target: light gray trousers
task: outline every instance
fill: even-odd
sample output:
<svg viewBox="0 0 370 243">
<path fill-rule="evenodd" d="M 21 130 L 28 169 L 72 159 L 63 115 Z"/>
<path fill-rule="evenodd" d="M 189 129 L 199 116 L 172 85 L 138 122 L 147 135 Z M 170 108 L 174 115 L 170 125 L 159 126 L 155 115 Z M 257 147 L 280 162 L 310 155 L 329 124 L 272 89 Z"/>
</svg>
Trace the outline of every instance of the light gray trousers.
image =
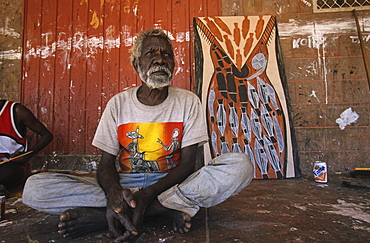
<svg viewBox="0 0 370 243">
<path fill-rule="evenodd" d="M 227 153 L 214 159 L 207 165 L 196 171 L 180 184 L 176 185 L 165 191 L 158 196 L 158 200 L 163 206 L 189 214 L 192 218 L 198 212 L 201 207 L 212 207 L 224 201 L 231 196 L 239 192 L 251 182 L 254 174 L 254 168 L 248 157 L 242 153 Z M 24 188 L 22 197 L 23 203 L 39 211 L 54 214 L 59 214 L 66 210 L 81 207 L 106 207 L 106 198 L 104 192 L 99 185 L 96 178 L 88 177 L 84 177 L 67 174 L 46 172 L 33 175 L 27 181 Z M 167 175 L 163 173 L 134 173 L 132 174 L 120 174 L 120 182 L 123 188 L 137 188 L 149 186 Z"/>
</svg>

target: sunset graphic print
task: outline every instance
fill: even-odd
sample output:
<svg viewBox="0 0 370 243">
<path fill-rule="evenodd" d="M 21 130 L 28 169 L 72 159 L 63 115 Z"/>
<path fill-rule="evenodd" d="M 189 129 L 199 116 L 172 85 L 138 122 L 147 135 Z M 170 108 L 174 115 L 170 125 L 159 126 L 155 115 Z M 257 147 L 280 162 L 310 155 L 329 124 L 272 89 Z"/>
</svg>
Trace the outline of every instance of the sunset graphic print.
<svg viewBox="0 0 370 243">
<path fill-rule="evenodd" d="M 183 122 L 167 122 L 165 123 L 133 123 L 123 124 L 118 127 L 118 138 L 121 146 L 120 159 L 121 173 L 165 173 L 177 166 L 180 160 L 181 141 L 183 130 Z"/>
</svg>

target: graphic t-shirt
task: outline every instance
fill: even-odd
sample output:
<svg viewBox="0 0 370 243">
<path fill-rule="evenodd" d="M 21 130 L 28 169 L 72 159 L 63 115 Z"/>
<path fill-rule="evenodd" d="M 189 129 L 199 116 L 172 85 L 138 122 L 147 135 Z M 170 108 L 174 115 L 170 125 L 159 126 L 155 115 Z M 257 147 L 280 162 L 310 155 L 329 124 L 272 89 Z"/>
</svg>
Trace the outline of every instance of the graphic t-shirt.
<svg viewBox="0 0 370 243">
<path fill-rule="evenodd" d="M 192 92 L 171 86 L 169 86 L 169 93 L 167 99 L 157 106 L 147 106 L 139 102 L 136 95 L 139 86 L 120 93 L 113 97 L 108 103 L 98 127 L 93 141 L 93 145 L 108 153 L 115 155 L 119 155 L 121 169 L 120 173 L 142 173 L 159 172 L 164 173 L 176 167 L 180 162 L 180 154 L 181 148 L 195 144 L 204 144 L 208 139 L 204 117 L 199 98 Z"/>
</svg>

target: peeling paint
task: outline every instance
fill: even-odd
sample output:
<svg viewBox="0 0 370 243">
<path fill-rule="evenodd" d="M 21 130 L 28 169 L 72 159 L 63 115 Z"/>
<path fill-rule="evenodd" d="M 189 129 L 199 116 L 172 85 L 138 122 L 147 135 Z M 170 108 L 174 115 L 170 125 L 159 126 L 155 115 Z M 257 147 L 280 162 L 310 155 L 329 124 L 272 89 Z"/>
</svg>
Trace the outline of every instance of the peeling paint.
<svg viewBox="0 0 370 243">
<path fill-rule="evenodd" d="M 21 48 L 17 48 L 19 49 L 10 50 L 0 51 L 0 59 L 13 60 L 20 60 L 22 56 L 21 52 Z"/>
<path fill-rule="evenodd" d="M 125 87 L 124 86 L 123 91 L 127 90 L 131 88 L 136 87 L 136 84 L 132 84 L 131 86 Z M 99 109 L 101 109 L 100 106 Z M 103 96 L 103 93 L 102 94 Z"/>
<path fill-rule="evenodd" d="M 4 27 L 0 27 L 0 35 L 4 35 L 8 37 L 19 38 L 20 38 L 21 34 L 17 32 L 12 28 L 10 27 L 11 25 L 12 19 L 8 16 L 5 17 L 5 22 Z"/>
<path fill-rule="evenodd" d="M 303 2 L 306 6 L 311 7 L 312 5 L 309 1 L 305 0 L 301 0 L 301 2 Z"/>
<path fill-rule="evenodd" d="M 46 109 L 48 108 L 42 107 L 41 109 L 41 113 L 44 114 L 46 114 L 48 110 Z"/>
<path fill-rule="evenodd" d="M 312 21 L 306 21 L 299 19 L 290 19 L 285 23 L 278 23 L 279 35 L 280 39 L 286 39 L 292 41 L 293 50 L 299 48 L 313 48 L 317 50 L 317 66 L 322 68 L 322 74 L 319 74 L 324 78 L 325 92 L 325 102 L 327 105 L 329 101 L 328 90 L 329 90 L 327 78 L 328 73 L 327 62 L 327 46 L 329 41 L 337 39 L 339 35 L 348 35 L 348 33 L 356 32 L 356 22 L 352 19 L 339 17 L 329 20 L 325 19 Z M 362 24 L 361 28 L 364 33 L 370 31 L 370 17 L 363 17 L 361 22 Z M 352 43 L 357 44 L 359 43 L 358 35 L 357 36 L 349 36 Z M 370 42 L 370 34 L 365 34 L 363 37 L 365 42 Z M 310 3 L 308 1 L 302 0 L 306 4 Z"/>
<path fill-rule="evenodd" d="M 17 200 L 10 204 L 10 206 L 13 206 L 18 203 L 22 203 L 22 199 L 20 198 L 17 199 Z"/>
<path fill-rule="evenodd" d="M 309 21 L 305 21 L 298 19 L 289 19 L 287 23 L 278 23 L 279 35 L 282 38 L 291 37 L 294 32 L 294 36 L 313 36 L 317 38 L 320 38 L 325 35 L 332 34 L 344 34 L 353 33 L 356 29 L 356 25 L 355 21 L 347 18 L 337 18 L 330 21 L 326 19 L 320 20 L 316 20 L 315 22 Z M 363 25 L 363 32 L 368 32 L 370 29 L 370 25 Z M 364 17 L 362 21 L 370 21 L 370 17 Z"/>
<path fill-rule="evenodd" d="M 306 211 L 307 209 L 307 207 L 299 205 L 292 205 L 292 206 L 297 208 L 303 211 Z"/>
<path fill-rule="evenodd" d="M 369 210 L 369 206 L 364 204 L 365 205 L 356 204 L 352 203 L 348 203 L 344 200 L 338 199 L 338 204 L 330 205 L 337 210 L 333 211 L 327 211 L 328 213 L 339 214 L 339 215 L 348 216 L 355 219 L 364 221 L 365 222 L 370 223 L 370 214 L 365 211 Z M 369 230 L 368 228 L 365 230 Z"/>
<path fill-rule="evenodd" d="M 50 42 L 52 35 L 51 31 L 41 34 L 44 40 L 42 45 L 33 46 L 32 40 L 27 40 L 26 45 L 26 51 L 24 57 L 26 61 L 30 62 L 30 58 L 40 58 L 45 59 L 57 56 L 58 63 L 64 68 L 62 75 L 63 76 L 67 69 L 70 70 L 74 62 L 78 57 L 82 57 L 86 58 L 87 66 L 90 71 L 96 71 L 96 55 L 103 52 L 111 52 L 111 50 L 120 48 L 121 46 L 131 47 L 136 37 L 129 34 L 131 31 L 131 26 L 122 26 L 122 33 L 118 34 L 114 26 L 110 25 L 105 32 L 107 37 L 101 36 L 95 36 L 89 37 L 83 32 L 76 32 L 72 37 L 68 37 L 65 32 L 58 33 L 57 41 Z M 177 32 L 175 33 L 167 32 L 171 40 L 178 43 L 189 42 L 191 40 L 189 31 L 185 32 Z M 179 48 L 175 50 L 177 66 L 176 68 L 177 72 L 185 71 L 180 68 L 184 62 L 185 54 L 184 48 Z M 13 53 L 15 52 L 3 53 L 0 52 L 0 54 L 7 55 L 7 59 L 21 59 L 21 53 Z"/>
<path fill-rule="evenodd" d="M 328 104 L 328 87 L 327 74 L 328 74 L 326 62 L 326 53 L 325 46 L 326 48 L 325 42 L 322 46 L 322 54 L 323 68 L 324 72 L 323 74 L 324 78 L 325 92 L 325 104 Z M 320 58 L 321 56 L 320 51 L 321 50 L 317 49 L 319 63 L 321 59 Z"/>
<path fill-rule="evenodd" d="M 55 55 L 56 51 L 67 52 L 73 50 L 75 55 L 83 55 L 88 58 L 102 51 L 103 49 L 109 52 L 111 49 L 118 48 L 123 44 L 127 47 L 132 46 L 135 36 L 131 36 L 125 33 L 124 39 L 114 37 L 115 29 L 110 26 L 106 29 L 108 38 L 104 38 L 103 36 L 91 37 L 87 37 L 85 33 L 79 32 L 74 33 L 73 37 L 69 37 L 65 38 L 67 35 L 63 32 L 58 33 L 58 40 L 55 42 L 49 44 L 49 38 L 45 38 L 46 40 L 44 45 L 33 46 L 30 40 L 27 41 L 27 52 L 24 57 L 28 59 L 31 57 L 35 58 L 40 57 L 44 59 Z M 186 32 L 176 32 L 174 37 L 173 33 L 168 32 L 170 39 L 174 41 L 179 43 L 186 42 L 190 42 L 190 31 Z M 131 28 L 129 26 L 125 26 L 121 28 L 124 31 L 130 31 Z M 43 36 L 49 36 L 49 33 L 44 33 Z"/>
<path fill-rule="evenodd" d="M 14 223 L 12 222 L 14 221 L 2 220 L 0 224 L 0 227 L 8 226 Z"/>
<path fill-rule="evenodd" d="M 70 88 L 69 86 L 70 91 L 74 96 L 75 94 L 73 90 L 74 86 L 75 87 L 73 84 L 73 80 L 71 80 L 70 83 Z M 73 97 L 70 97 L 70 101 L 72 98 Z"/>
<path fill-rule="evenodd" d="M 319 103 L 320 101 L 316 94 L 316 91 L 312 90 L 311 94 L 308 96 L 316 98 L 316 99 Z"/>
</svg>

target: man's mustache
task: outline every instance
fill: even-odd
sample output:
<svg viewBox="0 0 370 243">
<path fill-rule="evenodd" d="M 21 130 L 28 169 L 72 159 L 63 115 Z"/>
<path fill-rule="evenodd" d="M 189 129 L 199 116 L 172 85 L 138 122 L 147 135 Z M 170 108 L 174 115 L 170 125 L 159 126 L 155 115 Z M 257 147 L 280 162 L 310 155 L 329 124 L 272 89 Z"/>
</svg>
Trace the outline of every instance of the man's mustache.
<svg viewBox="0 0 370 243">
<path fill-rule="evenodd" d="M 170 78 L 172 75 L 171 71 L 166 67 L 162 66 L 156 66 L 151 68 L 150 68 L 147 73 L 148 76 L 156 72 L 162 72 L 162 71 L 166 73 Z"/>
</svg>

